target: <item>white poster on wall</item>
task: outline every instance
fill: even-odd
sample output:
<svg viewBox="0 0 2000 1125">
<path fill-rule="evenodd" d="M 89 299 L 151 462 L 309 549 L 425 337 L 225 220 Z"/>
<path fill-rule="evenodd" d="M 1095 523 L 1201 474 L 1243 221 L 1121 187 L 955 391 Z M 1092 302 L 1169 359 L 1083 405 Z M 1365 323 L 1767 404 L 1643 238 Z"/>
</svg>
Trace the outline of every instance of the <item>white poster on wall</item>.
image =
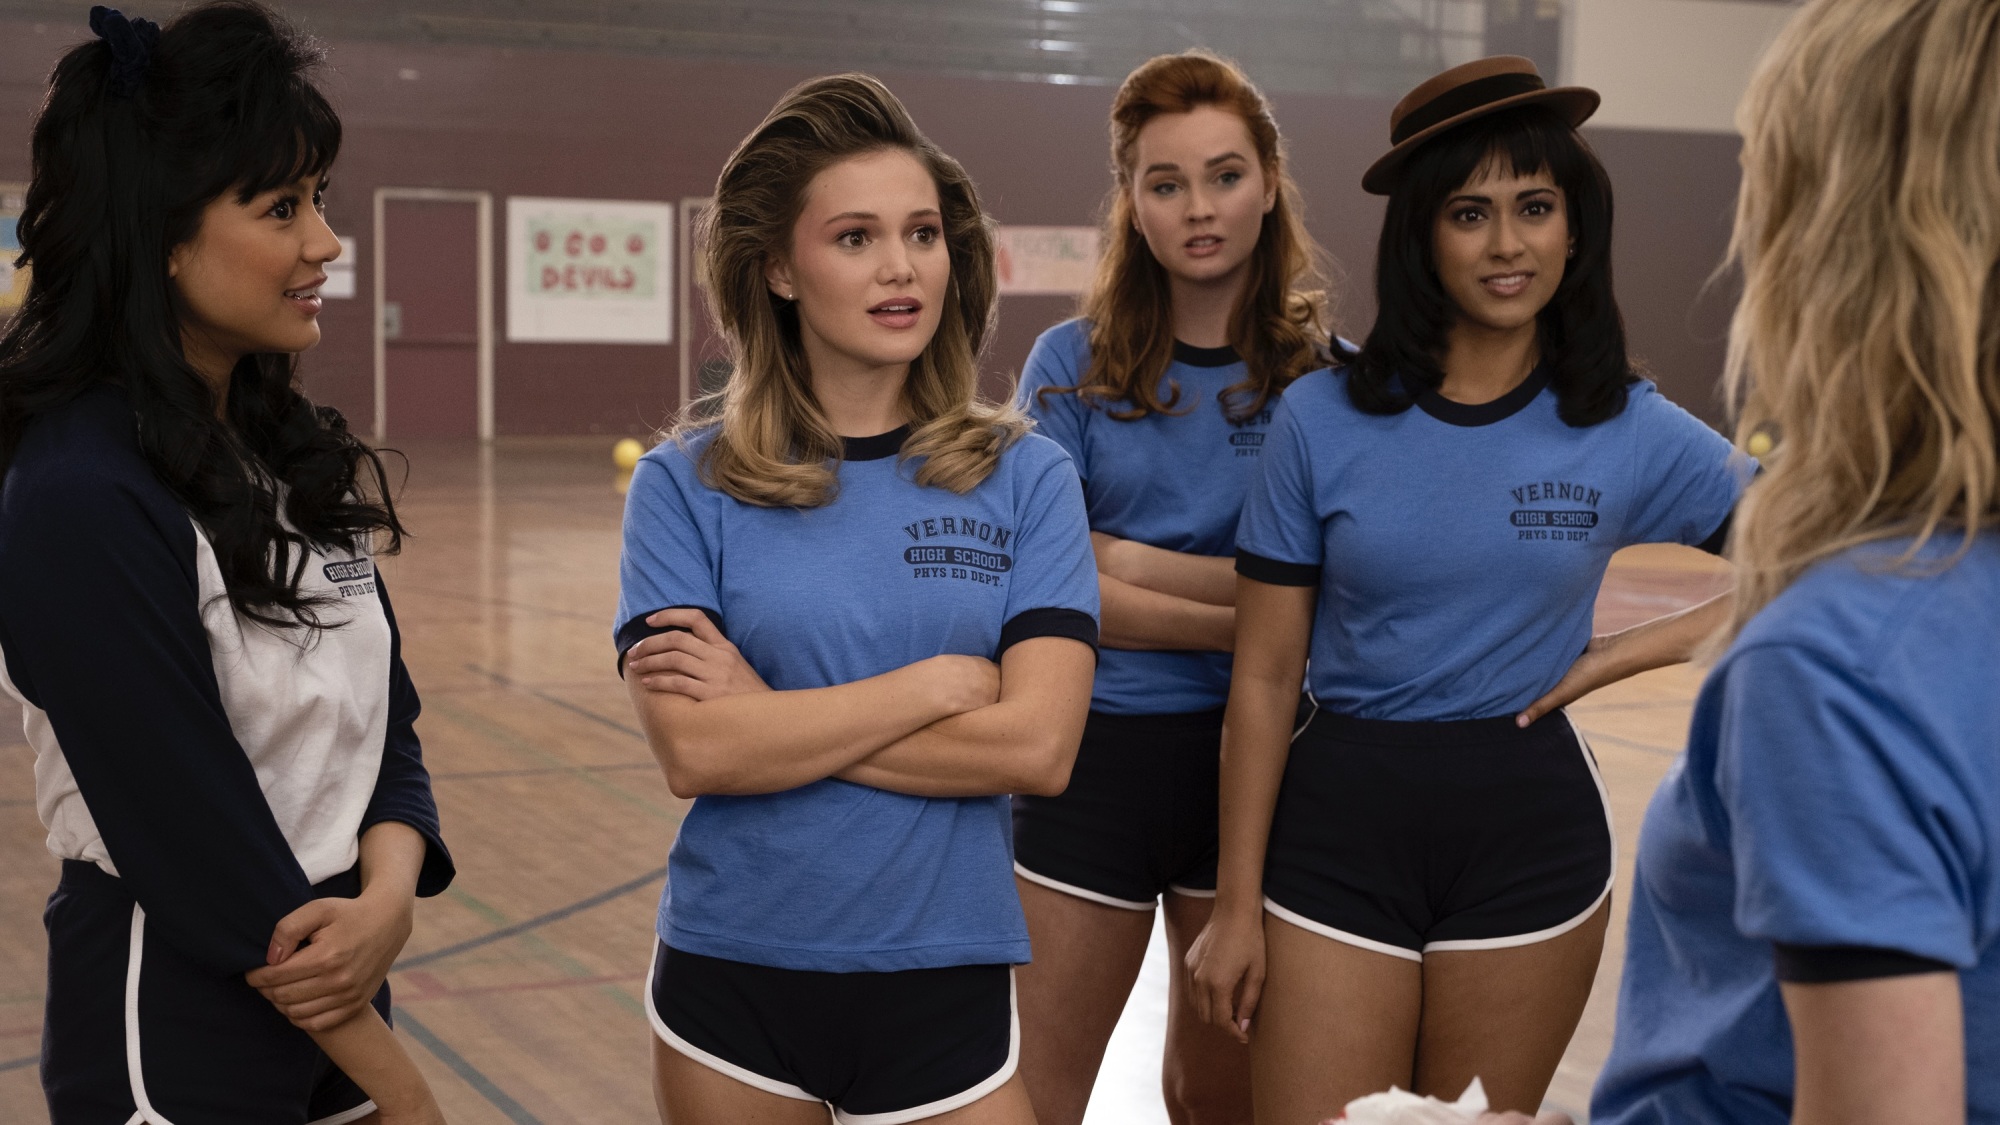
<svg viewBox="0 0 2000 1125">
<path fill-rule="evenodd" d="M 507 199 L 507 340 L 528 342 L 669 343 L 673 341 L 672 270 L 673 206 L 666 203 L 517 197 Z"/>
<path fill-rule="evenodd" d="M 1099 256 L 1099 233 L 1096 227 L 1072 226 L 1021 226 L 1001 225 L 996 234 L 997 268 L 1001 295 L 1078 295 L 1089 289 Z"/>
<path fill-rule="evenodd" d="M 353 299 L 357 292 L 358 242 L 352 236 L 337 236 L 341 249 L 338 257 L 322 266 L 327 279 L 319 291 L 324 299 Z"/>
</svg>

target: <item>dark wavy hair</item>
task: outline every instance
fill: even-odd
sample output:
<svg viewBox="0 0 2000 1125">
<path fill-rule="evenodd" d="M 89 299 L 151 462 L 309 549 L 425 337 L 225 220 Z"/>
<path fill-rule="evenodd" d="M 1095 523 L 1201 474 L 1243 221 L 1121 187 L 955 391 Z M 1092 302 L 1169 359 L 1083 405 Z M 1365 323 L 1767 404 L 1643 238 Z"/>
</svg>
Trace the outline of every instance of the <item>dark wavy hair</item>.
<svg viewBox="0 0 2000 1125">
<path fill-rule="evenodd" d="M 234 366 L 220 418 L 214 391 L 183 355 L 177 296 L 167 270 L 170 253 L 196 236 L 205 206 L 228 193 L 239 202 L 330 168 L 341 144 L 341 122 L 308 77 L 322 51 L 255 2 L 224 0 L 195 6 L 165 26 L 131 95 L 113 89 L 113 50 L 99 38 L 70 49 L 58 62 L 32 134 L 32 176 L 19 226 L 22 265 L 33 266 L 25 301 L 0 342 L 0 474 L 5 472 L 34 418 L 103 383 L 122 386 L 135 415 L 137 441 L 149 466 L 210 538 L 231 605 L 242 615 L 273 625 L 320 627 L 320 600 L 300 593 L 299 582 L 314 546 L 351 549 L 374 539 L 382 554 L 399 550 L 402 534 L 379 457 L 351 434 L 338 411 L 309 402 L 294 383 L 295 356 L 248 354 Z"/>
<path fill-rule="evenodd" d="M 1449 330 L 1461 313 L 1440 282 L 1435 266 L 1434 235 L 1438 215 L 1450 196 L 1484 169 L 1523 175 L 1547 172 L 1563 192 L 1575 251 L 1554 296 L 1538 316 L 1539 343 L 1563 421 L 1574 427 L 1590 426 L 1617 416 L 1625 407 L 1628 386 L 1638 378 L 1627 353 L 1624 326 L 1614 297 L 1610 256 L 1613 207 L 1610 179 L 1593 151 L 1573 127 L 1545 107 L 1527 106 L 1476 119 L 1428 141 L 1412 155 L 1389 199 L 1378 247 L 1376 271 L 1377 318 L 1358 354 L 1333 341 L 1335 354 L 1349 361 L 1348 391 L 1357 409 L 1373 414 L 1398 414 L 1441 385 Z"/>
</svg>

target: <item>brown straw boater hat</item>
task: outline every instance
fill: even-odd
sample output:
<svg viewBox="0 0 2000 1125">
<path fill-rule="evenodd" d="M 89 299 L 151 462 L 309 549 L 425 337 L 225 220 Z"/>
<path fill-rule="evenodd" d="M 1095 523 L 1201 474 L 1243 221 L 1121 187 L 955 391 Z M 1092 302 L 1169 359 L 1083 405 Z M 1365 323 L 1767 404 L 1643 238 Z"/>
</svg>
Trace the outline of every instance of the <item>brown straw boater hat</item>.
<svg viewBox="0 0 2000 1125">
<path fill-rule="evenodd" d="M 1517 56 L 1493 56 L 1452 68 L 1417 86 L 1396 105 L 1391 115 L 1391 150 L 1375 162 L 1364 175 L 1362 184 L 1367 193 L 1390 195 L 1404 163 L 1418 146 L 1456 125 L 1506 109 L 1535 103 L 1547 106 L 1575 128 L 1596 112 L 1601 100 L 1597 91 L 1581 87 L 1547 88 L 1532 60 Z"/>
</svg>

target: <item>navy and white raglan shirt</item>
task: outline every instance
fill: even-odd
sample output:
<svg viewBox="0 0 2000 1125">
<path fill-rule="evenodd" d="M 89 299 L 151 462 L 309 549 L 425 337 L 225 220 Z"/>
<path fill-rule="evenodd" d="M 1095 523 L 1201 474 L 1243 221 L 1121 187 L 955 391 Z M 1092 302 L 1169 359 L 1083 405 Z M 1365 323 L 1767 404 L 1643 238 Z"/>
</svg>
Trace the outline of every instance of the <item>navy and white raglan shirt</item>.
<svg viewBox="0 0 2000 1125">
<path fill-rule="evenodd" d="M 1159 398 L 1164 404 L 1179 392 L 1174 410 L 1122 422 L 1109 414 L 1121 404 L 1086 401 L 1071 391 L 1088 371 L 1090 322 L 1075 318 L 1043 332 L 1029 355 L 1017 393 L 1017 405 L 1037 421 L 1038 429 L 1068 451 L 1082 479 L 1091 529 L 1120 538 L 1188 554 L 1225 557 L 1235 554 L 1238 516 L 1259 464 L 1259 455 L 1277 405 L 1275 397 L 1242 422 L 1231 420 L 1217 395 L 1247 378 L 1247 366 L 1230 347 L 1203 349 L 1175 342 L 1172 361 L 1162 376 Z M 1227 652 L 1104 650 L 1101 655 L 1093 690 L 1093 710 L 1110 713 L 1155 714 L 1198 711 L 1222 706 L 1227 698 L 1232 656 Z"/>
<path fill-rule="evenodd" d="M 1755 466 L 1727 440 L 1659 394 L 1650 381 L 1633 384 L 1624 411 L 1597 425 L 1575 428 L 1562 421 L 1544 368 L 1500 400 L 1478 405 L 1457 404 L 1432 391 L 1400 414 L 1370 415 L 1352 405 L 1343 369 L 1314 372 L 1291 384 L 1277 413 L 1238 531 L 1238 572 L 1266 583 L 1318 587 L 1307 683 L 1319 705 L 1355 717 L 1415 721 L 1485 718 L 1516 713 L 1553 688 L 1590 641 L 1595 597 L 1612 553 L 1626 546 L 1657 541 L 1718 547 L 1720 534 Z"/>
<path fill-rule="evenodd" d="M 1967 1118 L 1974 1125 L 2000 1124 L 2000 705 L 2000 533 L 1986 532 L 1954 563 L 1963 538 L 1947 530 L 1925 546 L 1910 569 L 1896 566 L 1909 540 L 1859 547 L 1814 566 L 1752 619 L 1706 679 L 1695 706 L 1687 750 L 1654 793 L 1641 834 L 1614 1044 L 1593 1096 L 1591 1119 L 1613 1125 L 1657 1125 L 1693 1121 L 1781 1125 L 1791 1120 L 1796 1058 L 1779 982 L 1815 983 L 1956 970 L 1963 1004 Z"/>
<path fill-rule="evenodd" d="M 620 653 L 654 632 L 644 618 L 669 606 L 702 608 L 773 690 L 809 689 L 857 682 L 943 653 L 991 657 L 1032 636 L 1062 636 L 1095 645 L 1098 594 L 1082 499 L 1069 459 L 1055 443 L 1031 433 L 1007 448 L 989 477 L 963 495 L 914 483 L 915 465 L 897 457 L 908 430 L 847 442 L 835 500 L 816 509 L 770 508 L 746 504 L 701 482 L 698 463 L 713 429 L 659 445 L 639 461 L 627 497 L 616 644 Z M 815 971 L 874 971 L 1028 961 L 1028 938 L 1014 883 L 1008 798 L 920 798 L 831 778 L 768 795 L 698 797 L 674 841 L 658 923 L 658 937 L 676 950 L 761 965 Z"/>
<path fill-rule="evenodd" d="M 453 876 L 413 724 L 420 704 L 403 664 L 393 614 L 370 555 L 336 550 L 310 557 L 300 589 L 331 599 L 321 618 L 341 625 L 315 633 L 266 627 L 233 612 L 208 538 L 150 470 L 137 443 L 137 422 L 123 391 L 105 384 L 31 422 L 0 489 L 0 688 L 23 704 L 25 733 L 36 754 L 36 800 L 50 851 L 60 859 L 86 861 L 121 880 L 158 936 L 219 976 L 262 967 L 276 923 L 358 864 L 360 834 L 377 822 L 398 821 L 417 829 L 429 843 L 417 893 L 437 894 Z"/>
</svg>

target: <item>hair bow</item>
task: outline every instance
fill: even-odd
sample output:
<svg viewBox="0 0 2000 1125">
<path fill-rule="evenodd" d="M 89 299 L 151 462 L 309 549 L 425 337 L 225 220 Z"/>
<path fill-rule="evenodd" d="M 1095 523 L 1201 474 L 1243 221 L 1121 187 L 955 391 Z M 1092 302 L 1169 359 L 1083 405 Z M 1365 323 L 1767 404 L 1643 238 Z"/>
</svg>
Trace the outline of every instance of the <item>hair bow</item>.
<svg viewBox="0 0 2000 1125">
<path fill-rule="evenodd" d="M 158 25 L 146 19 L 128 19 L 119 10 L 99 5 L 90 8 L 89 27 L 109 46 L 113 59 L 110 81 L 113 93 L 130 98 L 138 91 L 160 32 Z"/>
</svg>

